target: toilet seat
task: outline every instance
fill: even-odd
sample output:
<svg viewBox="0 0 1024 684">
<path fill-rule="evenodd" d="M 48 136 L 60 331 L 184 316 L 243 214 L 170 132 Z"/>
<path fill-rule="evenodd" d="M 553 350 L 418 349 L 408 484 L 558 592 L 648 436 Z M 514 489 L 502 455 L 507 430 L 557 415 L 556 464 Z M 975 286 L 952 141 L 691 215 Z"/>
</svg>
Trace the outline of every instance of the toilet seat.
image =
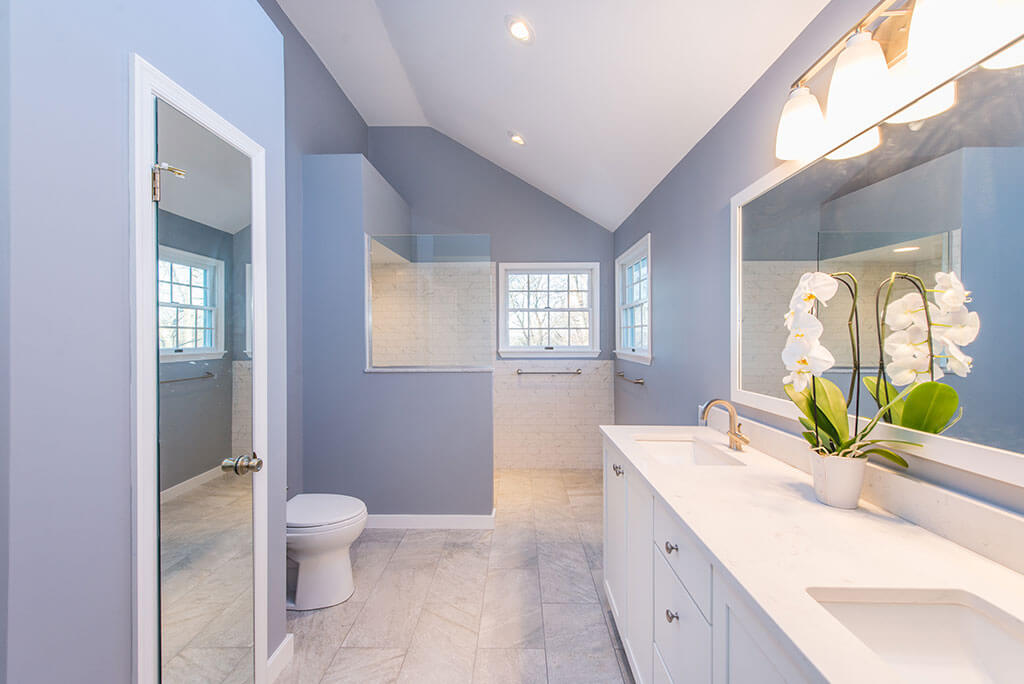
<svg viewBox="0 0 1024 684">
<path fill-rule="evenodd" d="M 298 494 L 286 503 L 286 525 L 289 530 L 303 531 L 311 528 L 342 527 L 366 518 L 367 512 L 364 502 L 354 497 L 335 494 Z"/>
</svg>

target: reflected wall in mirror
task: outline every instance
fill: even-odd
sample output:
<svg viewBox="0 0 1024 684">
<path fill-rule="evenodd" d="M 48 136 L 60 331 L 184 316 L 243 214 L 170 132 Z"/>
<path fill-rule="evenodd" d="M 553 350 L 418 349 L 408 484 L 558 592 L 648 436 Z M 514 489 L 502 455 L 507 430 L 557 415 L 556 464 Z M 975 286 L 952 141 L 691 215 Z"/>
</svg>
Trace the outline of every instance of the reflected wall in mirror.
<svg viewBox="0 0 1024 684">
<path fill-rule="evenodd" d="M 783 318 L 799 276 L 806 271 L 851 272 L 860 280 L 861 363 L 864 376 L 877 372 L 878 349 L 874 294 L 880 282 L 896 270 L 918 274 L 930 288 L 938 271 L 955 271 L 972 291 L 970 309 L 979 313 L 982 331 L 968 352 L 976 361 L 966 379 L 948 373 L 942 380 L 958 391 L 965 417 L 945 435 L 1014 451 L 1024 451 L 1024 428 L 1017 409 L 1024 371 L 1016 359 L 1019 342 L 1024 336 L 1024 319 L 1019 315 L 1024 287 L 1019 276 L 1024 248 L 1024 194 L 1020 191 L 1024 170 L 1024 67 L 994 71 L 978 67 L 959 77 L 957 105 L 940 115 L 910 124 L 884 125 L 882 146 L 870 153 L 843 161 L 818 160 L 740 207 L 740 297 L 738 389 L 784 400 L 782 379 L 787 373 L 779 357 L 787 336 Z M 836 356 L 836 366 L 826 375 L 845 391 L 850 387 L 850 348 L 846 324 L 850 296 L 842 291 L 820 312 L 826 330 L 822 343 Z M 876 406 L 861 384 L 861 416 L 873 416 Z M 911 290 L 903 283 L 894 290 L 894 299 Z"/>
<path fill-rule="evenodd" d="M 368 237 L 368 316 L 370 368 L 491 368 L 495 359 L 494 266 L 490 257 L 490 239 L 488 235 L 393 235 Z"/>
<path fill-rule="evenodd" d="M 159 353 L 160 622 L 161 680 L 166 684 L 200 681 L 253 681 L 253 554 L 252 477 L 221 472 L 222 460 L 252 453 L 252 387 L 251 180 L 250 159 L 168 104 L 157 101 L 157 160 L 183 170 L 183 178 L 163 171 L 157 213 L 157 310 Z"/>
</svg>

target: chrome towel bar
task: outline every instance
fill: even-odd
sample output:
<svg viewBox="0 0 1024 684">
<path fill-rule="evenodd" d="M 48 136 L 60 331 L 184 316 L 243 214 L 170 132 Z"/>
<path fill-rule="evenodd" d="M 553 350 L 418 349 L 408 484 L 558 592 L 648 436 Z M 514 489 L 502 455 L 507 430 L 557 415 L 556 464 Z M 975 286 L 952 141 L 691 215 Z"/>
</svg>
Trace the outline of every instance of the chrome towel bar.
<svg viewBox="0 0 1024 684">
<path fill-rule="evenodd" d="M 644 378 L 630 378 L 626 377 L 624 371 L 620 371 L 615 374 L 619 377 L 633 384 L 642 385 L 646 384 Z"/>
<path fill-rule="evenodd" d="M 582 370 L 579 368 L 573 371 L 525 371 L 520 368 L 517 368 L 516 375 L 578 375 L 582 374 Z"/>
<path fill-rule="evenodd" d="M 166 384 L 189 381 L 196 380 L 212 379 L 216 377 L 214 373 L 207 371 L 203 375 L 180 378 L 161 380 L 159 384 Z"/>
</svg>

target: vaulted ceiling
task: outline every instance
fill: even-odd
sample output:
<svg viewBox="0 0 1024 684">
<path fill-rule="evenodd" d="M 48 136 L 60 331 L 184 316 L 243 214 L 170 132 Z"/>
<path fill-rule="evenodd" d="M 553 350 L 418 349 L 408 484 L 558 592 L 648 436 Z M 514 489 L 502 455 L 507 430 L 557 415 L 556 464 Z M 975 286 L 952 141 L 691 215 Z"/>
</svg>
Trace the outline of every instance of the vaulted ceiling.
<svg viewBox="0 0 1024 684">
<path fill-rule="evenodd" d="M 616 229 L 674 166 L 735 103 L 829 0 L 732 0 L 728 3 L 690 0 L 518 0 L 515 4 L 493 0 L 279 0 L 279 4 L 316 52 L 369 125 L 433 127 L 610 230 Z M 507 15 L 526 18 L 536 34 L 532 44 L 517 43 L 505 28 Z M 522 147 L 509 141 L 509 131 L 519 132 L 527 143 Z"/>
</svg>

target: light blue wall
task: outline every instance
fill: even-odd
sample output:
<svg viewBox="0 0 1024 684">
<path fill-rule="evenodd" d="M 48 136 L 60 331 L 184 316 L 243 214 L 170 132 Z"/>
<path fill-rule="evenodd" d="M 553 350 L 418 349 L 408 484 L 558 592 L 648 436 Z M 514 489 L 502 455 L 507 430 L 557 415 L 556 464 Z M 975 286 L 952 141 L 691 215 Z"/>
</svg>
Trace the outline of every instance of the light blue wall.
<svg viewBox="0 0 1024 684">
<path fill-rule="evenodd" d="M 10 96 L 9 84 L 10 58 L 9 1 L 0 0 L 0 684 L 6 681 L 7 661 L 8 584 L 9 550 L 9 462 L 10 450 L 9 413 L 10 409 L 9 346 L 10 331 L 9 318 L 10 265 L 9 260 L 10 215 L 9 194 Z"/>
<path fill-rule="evenodd" d="M 465 233 L 490 235 L 492 259 L 498 262 L 521 262 L 596 261 L 601 263 L 601 333 L 602 359 L 610 359 L 613 341 L 614 311 L 613 237 L 610 232 L 432 128 L 418 127 L 371 127 L 369 137 L 369 159 L 412 207 L 412 230 L 417 233 Z"/>
<path fill-rule="evenodd" d="M 311 48 L 290 22 L 275 0 L 259 0 L 261 5 L 283 35 L 286 89 L 287 247 L 288 271 L 288 486 L 292 495 L 301 492 L 303 479 L 302 382 L 303 377 L 302 332 L 302 157 L 307 154 L 367 153 L 367 127 L 364 121 Z"/>
<path fill-rule="evenodd" d="M 305 491 L 346 493 L 364 499 L 371 514 L 489 514 L 493 508 L 492 389 L 490 373 L 365 373 L 364 315 L 365 233 L 395 234 L 409 231 L 409 214 L 402 201 L 359 154 L 306 156 L 304 168 L 304 364 L 312 370 L 304 378 L 305 457 L 304 472 Z"/>
<path fill-rule="evenodd" d="M 132 679 L 132 457 L 130 413 L 130 328 L 129 64 L 132 51 L 140 54 L 266 148 L 268 201 L 270 450 L 266 457 L 276 465 L 270 484 L 270 650 L 284 638 L 284 466 L 286 454 L 285 221 L 284 75 L 281 36 L 259 7 L 249 0 L 96 2 L 17 0 L 11 3 L 11 309 L 10 542 L 15 551 L 10 560 L 7 677 L 11 682 L 76 682 L 121 684 Z M 61 636 L 58 657 L 54 650 L 55 629 Z M 97 305 L 80 306 L 82 293 Z"/>
</svg>

